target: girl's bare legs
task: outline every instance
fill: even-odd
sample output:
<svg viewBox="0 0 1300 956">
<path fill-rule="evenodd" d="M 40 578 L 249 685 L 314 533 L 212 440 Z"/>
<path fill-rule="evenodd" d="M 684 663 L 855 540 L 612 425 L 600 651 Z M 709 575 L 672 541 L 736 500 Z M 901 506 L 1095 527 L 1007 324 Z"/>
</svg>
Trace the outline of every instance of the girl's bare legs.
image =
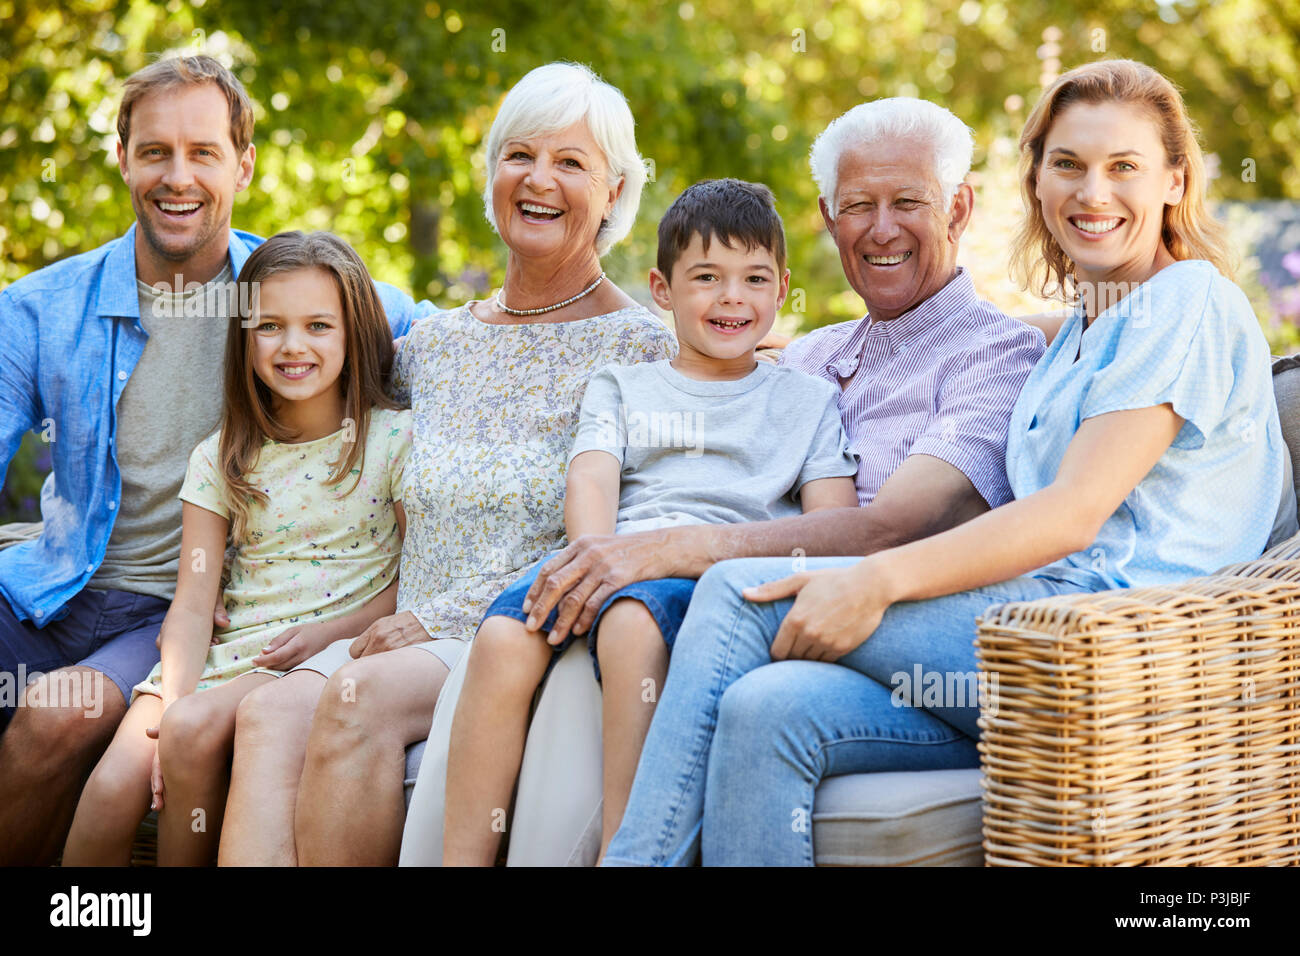
<svg viewBox="0 0 1300 956">
<path fill-rule="evenodd" d="M 541 635 L 526 630 L 523 623 L 503 615 L 486 618 L 478 631 L 452 725 L 446 784 L 443 865 L 494 865 L 510 801 L 522 759 L 530 705 L 554 651 Z"/>
<path fill-rule="evenodd" d="M 162 699 L 151 695 L 141 695 L 129 708 L 106 751 L 93 770 L 82 792 L 63 852 L 62 866 L 129 866 L 131 848 L 140 823 L 149 812 L 152 799 L 150 782 L 156 742 L 145 734 L 146 729 L 156 726 L 162 711 Z"/>
<path fill-rule="evenodd" d="M 634 779 L 641 751 L 668 671 L 669 653 L 657 624 L 648 609 L 637 600 L 621 599 L 612 604 L 601 617 L 597 638 L 597 655 L 600 666 L 603 694 L 603 769 L 604 791 L 600 859 L 620 824 Z"/>
<path fill-rule="evenodd" d="M 438 657 L 418 647 L 405 647 L 360 658 L 343 666 L 329 679 L 313 717 L 295 816 L 295 834 L 299 865 L 396 865 L 405 817 L 405 747 L 428 736 L 437 695 L 450 670 Z"/>
<path fill-rule="evenodd" d="M 163 714 L 158 745 L 164 781 L 163 808 L 159 813 L 158 858 L 159 866 L 205 866 L 214 862 L 230 779 L 230 764 L 237 708 L 245 696 L 258 687 L 276 679 L 273 674 L 249 673 L 210 689 L 188 695 L 175 701 Z"/>
<path fill-rule="evenodd" d="M 313 670 L 293 671 L 248 693 L 240 702 L 236 713 L 232 769 L 221 834 L 218 863 L 223 866 L 293 866 L 298 864 L 294 838 L 294 815 L 313 715 L 327 679 Z"/>
</svg>

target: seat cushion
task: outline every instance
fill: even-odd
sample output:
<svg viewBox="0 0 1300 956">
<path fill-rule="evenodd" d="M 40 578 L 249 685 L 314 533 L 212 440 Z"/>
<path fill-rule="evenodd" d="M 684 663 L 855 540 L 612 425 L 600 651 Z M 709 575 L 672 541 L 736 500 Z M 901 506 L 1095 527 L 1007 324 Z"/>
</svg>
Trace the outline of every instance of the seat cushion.
<svg viewBox="0 0 1300 956">
<path fill-rule="evenodd" d="M 1272 367 L 1274 388 L 1282 433 L 1291 457 L 1293 483 L 1297 482 L 1296 489 L 1300 498 L 1300 354 L 1275 359 Z"/>
<path fill-rule="evenodd" d="M 813 818 L 815 855 L 817 865 L 866 866 L 983 866 L 980 770 L 970 769 L 846 775 L 826 778 L 816 792 Z M 408 805 L 426 742 L 422 741 L 408 748 L 405 794 Z"/>
<path fill-rule="evenodd" d="M 422 740 L 408 746 L 406 750 L 406 761 L 404 783 L 404 790 L 405 804 L 409 807 L 427 741 Z"/>
<path fill-rule="evenodd" d="M 817 789 L 813 817 L 815 858 L 817 865 L 876 866 L 983 866 L 981 771 L 973 769 L 857 774 L 826 778 Z"/>
</svg>

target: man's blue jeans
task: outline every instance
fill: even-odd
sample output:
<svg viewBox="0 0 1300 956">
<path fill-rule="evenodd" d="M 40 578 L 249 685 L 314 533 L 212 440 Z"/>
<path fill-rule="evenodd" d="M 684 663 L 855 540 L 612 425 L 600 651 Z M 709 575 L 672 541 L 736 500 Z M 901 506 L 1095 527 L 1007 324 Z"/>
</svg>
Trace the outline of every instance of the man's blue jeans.
<svg viewBox="0 0 1300 956">
<path fill-rule="evenodd" d="M 977 618 L 991 605 L 1081 591 L 1079 586 L 1048 578 L 1026 577 L 938 599 L 893 605 L 868 640 L 837 662 L 771 661 L 770 647 L 793 599 L 757 605 L 742 598 L 741 589 L 793 574 L 791 558 L 722 561 L 701 578 L 674 648 L 669 675 L 645 744 L 623 821 L 604 858 L 605 865 L 690 865 L 701 846 L 705 865 L 813 865 L 812 816 L 815 790 L 823 776 L 852 773 L 977 767 L 978 703 L 974 645 Z M 808 559 L 807 570 L 851 566 L 858 558 Z"/>
</svg>

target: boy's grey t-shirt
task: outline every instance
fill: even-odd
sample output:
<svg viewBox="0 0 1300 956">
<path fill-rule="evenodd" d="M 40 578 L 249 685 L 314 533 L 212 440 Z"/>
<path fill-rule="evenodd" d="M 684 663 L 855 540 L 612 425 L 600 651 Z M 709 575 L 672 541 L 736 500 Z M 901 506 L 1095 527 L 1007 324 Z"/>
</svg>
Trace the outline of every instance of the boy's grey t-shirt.
<svg viewBox="0 0 1300 956">
<path fill-rule="evenodd" d="M 727 523 L 767 520 L 802 513 L 797 493 L 808 480 L 854 476 L 859 468 L 840 421 L 837 389 L 830 383 L 795 370 L 763 363 L 742 380 L 701 382 L 683 375 L 665 361 L 602 368 L 588 382 L 570 460 L 585 451 L 608 451 L 622 463 L 617 533 L 625 533 L 672 525 Z"/>
</svg>

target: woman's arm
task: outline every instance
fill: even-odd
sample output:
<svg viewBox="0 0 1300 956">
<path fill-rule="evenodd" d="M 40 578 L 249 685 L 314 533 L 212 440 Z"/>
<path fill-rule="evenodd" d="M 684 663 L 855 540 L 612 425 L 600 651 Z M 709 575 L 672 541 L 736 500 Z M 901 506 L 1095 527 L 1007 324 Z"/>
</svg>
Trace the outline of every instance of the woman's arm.
<svg viewBox="0 0 1300 956">
<path fill-rule="evenodd" d="M 939 536 L 881 553 L 890 603 L 941 596 L 1011 579 L 1091 546 L 1101 528 L 1168 449 L 1185 421 L 1167 405 L 1113 412 L 1083 421 L 1068 447 L 1053 483 L 1039 492 L 1003 506 Z"/>
<path fill-rule="evenodd" d="M 569 540 L 573 541 L 585 535 L 608 535 L 614 533 L 617 519 L 620 485 L 620 464 L 618 459 L 608 452 L 592 450 L 577 455 L 569 465 L 566 480 L 566 490 L 564 510 L 566 533 Z"/>
<path fill-rule="evenodd" d="M 785 618 L 772 649 L 773 658 L 838 659 L 870 637 L 890 604 L 939 597 L 1011 579 L 1089 547 L 1104 524 L 1162 456 L 1182 428 L 1183 420 L 1167 405 L 1113 412 L 1083 421 L 1069 446 L 1051 486 L 991 511 L 942 534 L 876 553 L 849 568 L 804 573 L 744 591 L 747 599 L 760 603 L 797 595 L 795 606 Z"/>
<path fill-rule="evenodd" d="M 834 508 L 858 508 L 858 500 L 855 481 L 852 477 L 832 477 L 807 481 L 798 492 L 804 515 L 819 510 Z"/>
<path fill-rule="evenodd" d="M 203 671 L 213 631 L 213 606 L 219 591 L 229 519 L 185 500 L 182 504 L 182 538 L 177 586 L 174 598 L 164 619 L 160 633 L 162 697 L 164 708 L 181 696 L 192 693 Z"/>
</svg>

